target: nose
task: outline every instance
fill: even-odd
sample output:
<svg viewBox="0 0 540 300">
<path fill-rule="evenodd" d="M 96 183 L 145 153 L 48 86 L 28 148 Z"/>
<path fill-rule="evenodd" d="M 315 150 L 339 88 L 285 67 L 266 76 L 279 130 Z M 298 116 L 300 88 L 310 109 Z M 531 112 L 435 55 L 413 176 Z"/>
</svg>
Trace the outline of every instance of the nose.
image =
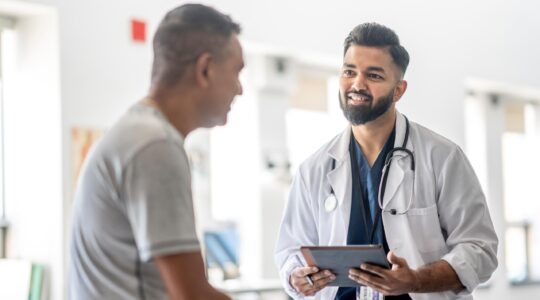
<svg viewBox="0 0 540 300">
<path fill-rule="evenodd" d="M 243 93 L 243 88 L 242 84 L 240 80 L 238 80 L 237 85 L 237 95 L 242 95 Z"/>
<path fill-rule="evenodd" d="M 356 90 L 365 90 L 367 85 L 366 84 L 365 76 L 361 73 L 358 73 L 356 77 L 354 77 L 352 84 L 352 88 L 354 88 Z"/>
</svg>

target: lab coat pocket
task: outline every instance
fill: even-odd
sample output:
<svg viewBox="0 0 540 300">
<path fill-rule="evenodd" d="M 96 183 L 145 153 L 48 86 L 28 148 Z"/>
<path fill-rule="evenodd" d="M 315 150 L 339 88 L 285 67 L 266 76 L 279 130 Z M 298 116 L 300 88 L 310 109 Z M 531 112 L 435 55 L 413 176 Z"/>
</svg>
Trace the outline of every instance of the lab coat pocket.
<svg viewBox="0 0 540 300">
<path fill-rule="evenodd" d="M 407 212 L 407 216 L 411 232 L 414 237 L 415 244 L 419 251 L 424 252 L 431 252 L 439 250 L 445 247 L 444 239 L 441 230 L 436 203 L 431 206 L 423 208 L 412 208 Z"/>
</svg>

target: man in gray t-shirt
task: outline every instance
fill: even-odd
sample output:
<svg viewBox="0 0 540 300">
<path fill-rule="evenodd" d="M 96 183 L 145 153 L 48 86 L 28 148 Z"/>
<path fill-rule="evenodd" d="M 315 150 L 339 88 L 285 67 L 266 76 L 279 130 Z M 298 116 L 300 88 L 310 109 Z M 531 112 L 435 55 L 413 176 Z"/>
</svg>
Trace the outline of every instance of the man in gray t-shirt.
<svg viewBox="0 0 540 300">
<path fill-rule="evenodd" d="M 243 67 L 242 51 L 237 36 L 240 27 L 227 16 L 207 6 L 190 4 L 178 7 L 167 14 L 158 29 L 154 38 L 154 62 L 149 96 L 132 107 L 108 132 L 92 151 L 83 168 L 76 193 L 70 252 L 69 279 L 69 299 L 229 299 L 209 285 L 204 274 L 204 267 L 196 234 L 191 189 L 191 180 L 188 159 L 183 146 L 184 138 L 196 128 L 225 124 L 232 100 L 243 91 L 237 76 Z"/>
</svg>

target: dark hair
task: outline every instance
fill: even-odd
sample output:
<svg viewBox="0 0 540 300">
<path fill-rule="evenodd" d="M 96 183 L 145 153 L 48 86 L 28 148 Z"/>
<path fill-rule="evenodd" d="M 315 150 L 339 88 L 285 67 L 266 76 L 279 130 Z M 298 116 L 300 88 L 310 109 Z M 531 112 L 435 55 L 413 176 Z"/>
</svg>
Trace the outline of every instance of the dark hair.
<svg viewBox="0 0 540 300">
<path fill-rule="evenodd" d="M 234 22 L 230 17 L 210 7 L 198 4 L 186 4 L 169 11 L 159 25 L 153 40 L 154 57 L 152 69 L 152 82 L 156 81 L 165 86 L 173 85 L 180 80 L 188 66 L 196 61 L 201 54 L 208 52 L 220 59 L 224 56 L 226 46 L 232 34 L 240 34 L 240 25 Z"/>
<path fill-rule="evenodd" d="M 387 48 L 394 62 L 402 72 L 404 75 L 409 63 L 409 55 L 406 49 L 400 45 L 399 37 L 393 30 L 377 23 L 364 23 L 355 27 L 348 35 L 344 42 L 344 55 L 345 55 L 349 47 L 354 44 L 363 46 Z"/>
</svg>

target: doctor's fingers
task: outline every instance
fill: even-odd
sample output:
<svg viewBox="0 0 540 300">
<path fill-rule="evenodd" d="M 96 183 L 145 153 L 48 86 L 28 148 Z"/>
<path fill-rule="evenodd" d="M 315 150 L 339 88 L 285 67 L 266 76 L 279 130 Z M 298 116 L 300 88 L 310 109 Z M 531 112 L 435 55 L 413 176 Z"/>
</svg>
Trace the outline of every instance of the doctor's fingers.
<svg viewBox="0 0 540 300">
<path fill-rule="evenodd" d="M 349 274 L 349 278 L 354 281 L 360 284 L 360 285 L 364 285 L 383 293 L 383 295 L 389 295 L 390 288 L 385 281 L 385 280 L 377 276 L 370 275 L 365 273 L 364 274 L 350 273 Z"/>
<path fill-rule="evenodd" d="M 294 269 L 292 273 L 291 272 L 292 277 L 297 277 L 301 278 L 317 272 L 319 271 L 317 267 L 299 267 L 295 269 Z"/>
<path fill-rule="evenodd" d="M 369 284 L 384 285 L 388 280 L 387 278 L 383 278 L 379 276 L 362 271 L 351 269 L 349 273 L 349 278 L 353 280 L 362 284 L 366 283 Z"/>
<path fill-rule="evenodd" d="M 386 278 L 392 270 L 385 269 L 374 265 L 366 264 L 362 264 L 361 266 L 361 270 L 354 269 L 350 269 L 348 273 L 357 275 L 363 273 L 373 274 L 378 276 L 382 278 Z"/>
<path fill-rule="evenodd" d="M 310 289 L 314 287 L 317 288 L 317 287 L 326 285 L 329 282 L 335 280 L 335 275 L 326 269 L 325 271 L 318 272 L 315 274 L 303 276 L 291 276 L 291 285 L 298 289 L 305 287 L 304 288 Z"/>
<path fill-rule="evenodd" d="M 317 280 L 313 280 L 313 285 L 307 284 L 308 285 L 303 285 L 299 291 L 305 296 L 312 296 L 324 288 L 331 282 L 335 280 L 335 275 L 331 275 L 326 277 L 320 278 Z"/>
<path fill-rule="evenodd" d="M 360 284 L 368 286 L 373 289 L 381 293 L 385 296 L 395 295 L 399 295 L 404 294 L 410 292 L 410 291 L 411 290 L 404 286 L 395 286 L 391 283 L 385 282 L 379 280 L 371 281 L 365 281 L 361 279 L 357 280 Z"/>
<path fill-rule="evenodd" d="M 333 276 L 334 280 L 335 279 L 335 275 L 329 270 L 324 270 L 311 275 L 310 276 L 310 277 L 314 283 L 317 281 L 327 279 L 325 278 L 330 278 Z"/>
</svg>

